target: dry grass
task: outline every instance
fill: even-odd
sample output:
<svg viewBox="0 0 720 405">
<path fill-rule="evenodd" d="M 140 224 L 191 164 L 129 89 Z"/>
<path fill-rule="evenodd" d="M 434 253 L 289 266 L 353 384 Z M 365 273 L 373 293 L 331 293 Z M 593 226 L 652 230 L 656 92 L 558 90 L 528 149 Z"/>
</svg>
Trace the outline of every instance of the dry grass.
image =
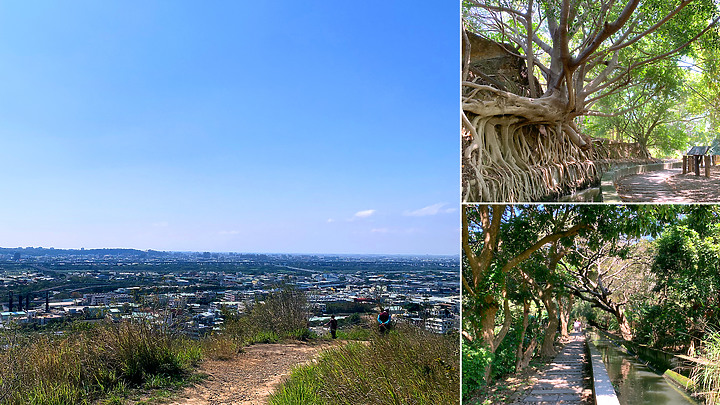
<svg viewBox="0 0 720 405">
<path fill-rule="evenodd" d="M 300 367 L 294 370 L 288 382 L 271 397 L 270 405 L 349 404 L 456 404 L 460 402 L 459 351 L 459 339 L 427 333 L 414 328 L 404 327 L 385 336 L 375 336 L 368 344 L 351 342 L 341 347 L 323 353 L 316 364 Z"/>
<path fill-rule="evenodd" d="M 3 337 L 8 348 L 0 354 L 0 404 L 78 404 L 89 403 L 115 389 L 130 386 L 140 386 L 158 376 L 174 378 L 186 375 L 200 358 L 201 352 L 199 345 L 179 336 L 173 335 L 148 323 L 136 323 L 125 322 L 117 324 L 102 324 L 88 330 L 78 331 L 61 336 L 47 335 L 20 336 L 11 331 Z"/>
<path fill-rule="evenodd" d="M 214 360 L 231 360 L 237 353 L 241 351 L 241 346 L 237 339 L 225 334 L 218 334 L 207 337 L 202 343 L 203 353 L 207 358 Z"/>
</svg>

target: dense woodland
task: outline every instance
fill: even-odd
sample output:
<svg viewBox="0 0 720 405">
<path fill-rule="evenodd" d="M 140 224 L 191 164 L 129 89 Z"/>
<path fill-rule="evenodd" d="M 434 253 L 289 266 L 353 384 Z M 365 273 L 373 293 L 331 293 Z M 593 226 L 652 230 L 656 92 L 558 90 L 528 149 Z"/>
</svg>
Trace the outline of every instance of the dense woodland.
<svg viewBox="0 0 720 405">
<path fill-rule="evenodd" d="M 643 159 L 680 156 L 690 145 L 720 145 L 717 140 L 720 123 L 720 43 L 717 23 L 720 16 L 717 3 L 711 0 L 648 1 L 580 0 L 549 1 L 541 0 L 465 0 L 463 8 L 463 197 L 466 201 L 495 202 L 535 201 L 592 184 L 608 162 L 616 158 Z M 619 155 L 608 149 L 622 149 Z"/>
<path fill-rule="evenodd" d="M 558 340 L 567 335 L 575 319 L 635 342 L 702 360 L 694 374 L 706 392 L 719 399 L 718 368 L 720 343 L 720 205 L 558 205 L 487 205 L 467 206 L 463 213 L 463 392 L 466 397 L 482 393 L 494 380 L 525 369 L 532 359 L 548 358 L 556 353 Z"/>
</svg>

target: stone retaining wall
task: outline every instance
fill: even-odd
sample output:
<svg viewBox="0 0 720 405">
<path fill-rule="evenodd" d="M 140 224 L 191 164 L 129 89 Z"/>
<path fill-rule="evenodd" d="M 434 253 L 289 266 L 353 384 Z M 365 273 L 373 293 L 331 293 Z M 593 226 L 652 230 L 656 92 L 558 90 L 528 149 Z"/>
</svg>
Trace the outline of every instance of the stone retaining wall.
<svg viewBox="0 0 720 405">
<path fill-rule="evenodd" d="M 667 170 L 677 168 L 682 168 L 682 161 L 674 161 L 676 162 L 659 163 L 631 166 L 618 169 L 606 173 L 602 176 L 601 183 L 601 190 L 604 203 L 618 203 L 622 202 L 616 190 L 616 185 L 618 180 L 626 176 L 643 173 L 661 170 Z"/>
</svg>

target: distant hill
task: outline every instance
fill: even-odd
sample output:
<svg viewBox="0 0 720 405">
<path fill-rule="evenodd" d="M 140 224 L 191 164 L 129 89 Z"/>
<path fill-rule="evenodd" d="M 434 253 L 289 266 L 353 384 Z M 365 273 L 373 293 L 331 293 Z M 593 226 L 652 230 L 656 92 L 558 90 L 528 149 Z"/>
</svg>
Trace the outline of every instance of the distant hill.
<svg viewBox="0 0 720 405">
<path fill-rule="evenodd" d="M 17 248 L 0 248 L 0 254 L 13 254 L 18 253 L 24 256 L 48 256 L 65 255 L 88 256 L 102 256 L 106 255 L 115 256 L 161 257 L 168 257 L 171 253 L 151 250 L 146 251 L 134 249 L 122 248 L 81 249 L 61 249 L 38 247 L 19 247 Z"/>
</svg>

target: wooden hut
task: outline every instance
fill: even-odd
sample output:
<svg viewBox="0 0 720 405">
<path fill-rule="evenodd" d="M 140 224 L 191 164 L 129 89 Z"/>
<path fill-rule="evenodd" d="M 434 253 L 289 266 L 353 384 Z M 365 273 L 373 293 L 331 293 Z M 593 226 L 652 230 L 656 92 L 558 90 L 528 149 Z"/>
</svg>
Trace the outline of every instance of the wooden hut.
<svg viewBox="0 0 720 405">
<path fill-rule="evenodd" d="M 700 176 L 700 167 L 704 166 L 705 177 L 710 177 L 711 156 L 707 154 L 711 146 L 693 146 L 683 157 L 683 174 L 694 171 L 696 176 Z"/>
</svg>

